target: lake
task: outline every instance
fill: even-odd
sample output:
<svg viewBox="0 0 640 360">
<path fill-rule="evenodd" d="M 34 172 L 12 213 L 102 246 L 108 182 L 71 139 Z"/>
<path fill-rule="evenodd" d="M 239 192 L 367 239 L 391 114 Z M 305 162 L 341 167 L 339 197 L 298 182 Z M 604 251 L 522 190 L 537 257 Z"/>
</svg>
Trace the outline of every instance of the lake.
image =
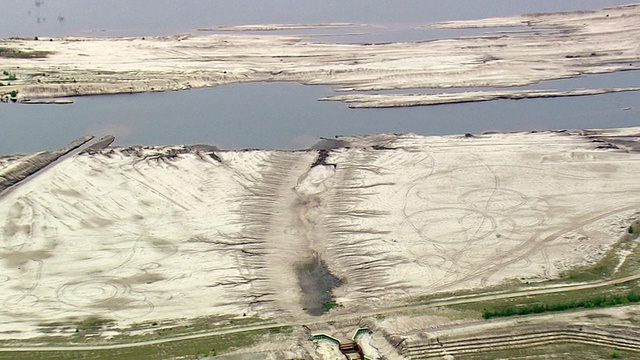
<svg viewBox="0 0 640 360">
<path fill-rule="evenodd" d="M 583 97 L 484 102 L 409 108 L 381 109 L 350 109 L 338 102 L 317 102 L 318 98 L 334 94 L 329 86 L 306 86 L 288 83 L 255 83 L 189 91 L 76 98 L 74 105 L 34 105 L 0 104 L 0 154 L 25 153 L 58 147 L 77 137 L 87 134 L 117 136 L 116 145 L 161 145 L 207 143 L 227 149 L 252 148 L 303 149 L 323 137 L 391 132 L 409 132 L 438 135 L 470 132 L 622 127 L 639 125 L 638 93 L 622 93 Z M 357 28 L 368 33 L 354 36 L 321 36 L 319 41 L 408 41 L 457 36 L 485 30 L 421 30 L 415 26 L 437 21 L 467 19 L 524 13 L 596 8 L 627 3 L 623 1 L 451 1 L 384 1 L 373 3 L 366 1 L 253 1 L 243 2 L 221 1 L 160 1 L 156 0 L 122 1 L 44 1 L 4 0 L 3 5 L 3 21 L 0 25 L 0 36 L 64 36 L 69 35 L 102 36 L 166 35 L 182 32 L 194 32 L 199 27 L 234 24 L 344 22 L 373 24 L 379 27 Z M 637 86 L 640 82 L 640 71 L 595 75 L 572 79 L 551 81 L 530 86 L 539 89 L 557 89 Z M 336 34 L 350 30 L 320 29 L 304 33 Z M 428 90 L 411 90 L 407 92 L 424 92 Z"/>
<path fill-rule="evenodd" d="M 409 132 L 438 135 L 470 132 L 622 127 L 639 125 L 638 93 L 633 92 L 581 97 L 511 100 L 404 108 L 378 109 L 350 109 L 340 102 L 318 102 L 318 98 L 333 94 L 329 86 L 309 86 L 287 83 L 257 83 L 231 85 L 213 88 L 174 92 L 79 97 L 73 105 L 36 105 L 0 104 L 3 126 L 0 153 L 30 152 L 58 147 L 75 138 L 87 134 L 99 136 L 110 134 L 117 136 L 116 145 L 152 144 L 159 145 L 208 143 L 227 149 L 250 148 L 274 148 L 287 149 L 304 148 L 314 143 L 321 137 L 394 132 L 398 133 Z M 550 87 L 563 89 L 562 82 L 569 82 L 568 87 L 587 87 L 594 82 L 609 85 L 625 86 L 640 83 L 640 71 L 598 75 L 576 79 L 549 81 Z M 545 88 L 544 83 L 532 87 Z"/>
<path fill-rule="evenodd" d="M 566 0 L 560 1 L 538 0 L 516 1 L 508 0 L 382 0 L 373 2 L 369 0 L 352 0 L 348 1 L 332 0 L 321 1 L 311 0 L 247 0 L 243 1 L 225 0 L 108 0 L 2 0 L 2 21 L 0 25 L 0 37 L 21 36 L 123 36 L 170 35 L 194 31 L 198 28 L 225 25 L 280 23 L 318 23 L 337 22 L 360 23 L 384 26 L 391 30 L 412 29 L 416 26 L 439 21 L 473 19 L 488 17 L 515 15 L 534 12 L 548 12 L 595 9 L 625 4 L 630 1 L 610 0 Z"/>
</svg>

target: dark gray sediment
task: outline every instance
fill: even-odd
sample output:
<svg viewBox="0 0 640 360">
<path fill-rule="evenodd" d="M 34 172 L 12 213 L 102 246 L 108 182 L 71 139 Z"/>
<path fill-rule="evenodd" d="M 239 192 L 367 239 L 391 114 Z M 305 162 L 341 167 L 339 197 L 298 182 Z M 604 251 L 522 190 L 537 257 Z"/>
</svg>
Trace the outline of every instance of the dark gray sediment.
<svg viewBox="0 0 640 360">
<path fill-rule="evenodd" d="M 61 157 L 76 149 L 91 140 L 94 136 L 86 135 L 75 140 L 65 146 L 53 151 L 45 151 L 21 158 L 3 169 L 0 170 L 0 193 L 30 176 L 57 160 Z"/>
<path fill-rule="evenodd" d="M 341 280 L 335 277 L 329 270 L 324 261 L 319 258 L 316 253 L 307 261 L 300 264 L 296 269 L 296 273 L 302 294 L 302 305 L 305 311 L 311 315 L 318 316 L 323 314 L 326 310 L 325 305 L 333 300 L 332 290 L 342 284 Z"/>
<path fill-rule="evenodd" d="M 98 140 L 90 145 L 84 149 L 83 149 L 81 153 L 89 153 L 101 150 L 105 148 L 115 141 L 115 137 L 111 135 L 107 135 Z"/>
</svg>

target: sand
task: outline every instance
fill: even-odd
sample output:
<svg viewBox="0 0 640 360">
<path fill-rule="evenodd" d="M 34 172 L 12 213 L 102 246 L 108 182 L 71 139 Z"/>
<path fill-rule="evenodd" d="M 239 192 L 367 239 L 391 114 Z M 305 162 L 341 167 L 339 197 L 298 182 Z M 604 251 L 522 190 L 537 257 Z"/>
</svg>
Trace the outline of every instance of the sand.
<svg viewBox="0 0 640 360">
<path fill-rule="evenodd" d="M 506 25 L 527 25 L 524 31 L 489 33 L 485 35 L 430 41 L 375 44 L 348 44 L 321 42 L 302 36 L 282 36 L 275 33 L 261 34 L 229 33 L 201 35 L 179 35 L 167 37 L 107 38 L 70 38 L 0 39 L 0 46 L 26 51 L 51 51 L 50 56 L 42 59 L 3 58 L 3 69 L 17 75 L 17 79 L 1 89 L 7 93 L 17 89 L 19 99 L 191 89 L 243 82 L 278 81 L 331 85 L 338 91 L 374 91 L 391 89 L 505 87 L 533 84 L 546 80 L 576 77 L 581 75 L 640 69 L 640 52 L 636 39 L 640 37 L 640 5 L 629 5 L 610 9 L 552 14 L 536 14 L 507 18 L 436 24 L 441 27 L 462 27 Z M 404 105 L 403 93 L 393 102 L 387 93 L 383 100 L 385 106 Z M 582 93 L 574 91 L 572 95 L 601 93 L 607 89 L 591 89 Z M 477 101 L 477 94 L 463 94 L 462 101 Z M 376 106 L 378 100 L 374 97 L 365 102 L 366 106 Z M 423 101 L 414 105 L 429 105 Z M 542 89 L 551 92 L 555 89 Z"/>
<path fill-rule="evenodd" d="M 471 102 L 489 101 L 501 99 L 508 99 L 513 100 L 543 98 L 568 97 L 635 91 L 640 91 L 639 87 L 632 87 L 630 88 L 577 89 L 565 91 L 531 90 L 502 90 L 470 91 L 430 94 L 358 94 L 340 95 L 320 98 L 319 101 L 340 101 L 348 104 L 349 108 L 380 108 L 403 107 L 448 104 Z"/>
<path fill-rule="evenodd" d="M 102 316 L 123 327 L 136 323 L 214 316 L 258 316 L 283 321 L 314 318 L 303 310 L 295 268 L 316 253 L 343 283 L 333 293 L 344 306 L 336 314 L 383 308 L 412 297 L 463 288 L 479 288 L 516 279 L 535 281 L 554 277 L 567 268 L 596 261 L 640 214 L 638 205 L 640 158 L 629 142 L 637 142 L 640 128 L 582 132 L 552 132 L 430 137 L 409 134 L 338 138 L 344 146 L 328 151 L 323 162 L 318 162 L 319 151 L 221 151 L 203 148 L 175 147 L 114 148 L 81 153 L 65 158 L 0 198 L 0 300 L 5 311 L 0 314 L 0 339 L 18 339 L 39 335 L 41 324 L 73 324 L 92 316 Z"/>
</svg>

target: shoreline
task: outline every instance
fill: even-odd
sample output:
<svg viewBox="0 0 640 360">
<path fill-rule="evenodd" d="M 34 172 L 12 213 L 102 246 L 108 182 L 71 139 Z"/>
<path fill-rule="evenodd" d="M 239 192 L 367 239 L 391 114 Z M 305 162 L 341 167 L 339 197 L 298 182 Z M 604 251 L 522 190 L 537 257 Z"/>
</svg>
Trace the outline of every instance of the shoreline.
<svg viewBox="0 0 640 360">
<path fill-rule="evenodd" d="M 549 80 L 628 70 L 640 70 L 640 53 L 634 39 L 640 37 L 640 5 L 629 5 L 589 12 L 573 12 L 527 15 L 531 31 L 524 33 L 490 33 L 485 35 L 428 41 L 369 44 L 318 43 L 303 35 L 243 34 L 179 35 L 168 37 L 90 38 L 0 39 L 0 47 L 12 49 L 15 57 L 3 58 L 3 70 L 15 75 L 15 79 L 0 88 L 0 93 L 5 94 L 16 91 L 18 100 L 93 95 L 182 90 L 248 82 L 292 82 L 309 85 L 328 85 L 341 92 L 426 88 L 439 89 L 458 87 L 474 88 L 522 86 Z M 501 18 L 503 23 L 521 22 L 523 16 Z M 373 100 L 372 107 L 381 106 Z M 476 101 L 471 97 L 465 101 Z"/>
</svg>

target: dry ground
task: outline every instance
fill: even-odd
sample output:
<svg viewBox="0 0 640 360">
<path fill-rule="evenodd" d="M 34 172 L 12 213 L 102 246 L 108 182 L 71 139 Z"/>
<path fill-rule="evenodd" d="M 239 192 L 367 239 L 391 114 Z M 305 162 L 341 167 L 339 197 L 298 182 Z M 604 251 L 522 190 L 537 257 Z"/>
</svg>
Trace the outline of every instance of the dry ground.
<svg viewBox="0 0 640 360">
<path fill-rule="evenodd" d="M 217 151 L 182 147 L 110 149 L 70 156 L 0 198 L 1 290 L 0 333 L 4 339 L 28 338 L 39 334 L 41 324 L 68 324 L 57 330 L 72 336 L 74 323 L 97 316 L 124 326 L 136 323 L 165 322 L 209 316 L 270 317 L 282 322 L 312 319 L 303 309 L 296 271 L 300 264 L 317 254 L 343 283 L 333 293 L 344 307 L 331 312 L 336 315 L 383 308 L 410 297 L 457 289 L 480 288 L 513 279 L 533 281 L 554 277 L 570 266 L 596 261 L 638 216 L 640 157 L 631 148 L 640 128 L 582 133 L 554 132 L 432 137 L 409 135 L 386 135 L 338 139 L 346 146 L 328 150 L 323 164 L 317 162 L 319 151 Z"/>
<path fill-rule="evenodd" d="M 323 42 L 301 36 L 284 36 L 273 34 L 247 34 L 227 31 L 203 35 L 183 35 L 167 37 L 121 38 L 74 38 L 0 39 L 0 47 L 18 51 L 17 55 L 2 59 L 2 70 L 16 75 L 17 80 L 3 81 L 2 94 L 17 90 L 19 99 L 189 89 L 243 82 L 280 81 L 332 85 L 339 91 L 432 88 L 504 87 L 531 84 L 546 80 L 566 78 L 589 74 L 640 69 L 640 52 L 636 39 L 640 37 L 640 5 L 628 5 L 610 9 L 552 14 L 534 14 L 505 18 L 435 24 L 430 26 L 450 27 L 521 26 L 515 30 L 490 33 L 482 36 L 428 41 L 379 44 L 347 44 Z M 355 107 L 408 106 L 483 100 L 494 98 L 589 95 L 604 92 L 638 90 L 634 88 L 618 89 L 575 89 L 567 91 L 548 89 L 542 92 L 527 90 L 517 91 L 493 89 L 486 93 L 462 92 L 455 95 L 399 94 L 350 94 L 329 99 L 345 101 Z M 284 25 L 267 25 L 266 29 L 288 28 Z M 43 52 L 51 52 L 46 58 L 31 58 Z M 302 25 L 287 25 L 294 28 Z"/>
</svg>

